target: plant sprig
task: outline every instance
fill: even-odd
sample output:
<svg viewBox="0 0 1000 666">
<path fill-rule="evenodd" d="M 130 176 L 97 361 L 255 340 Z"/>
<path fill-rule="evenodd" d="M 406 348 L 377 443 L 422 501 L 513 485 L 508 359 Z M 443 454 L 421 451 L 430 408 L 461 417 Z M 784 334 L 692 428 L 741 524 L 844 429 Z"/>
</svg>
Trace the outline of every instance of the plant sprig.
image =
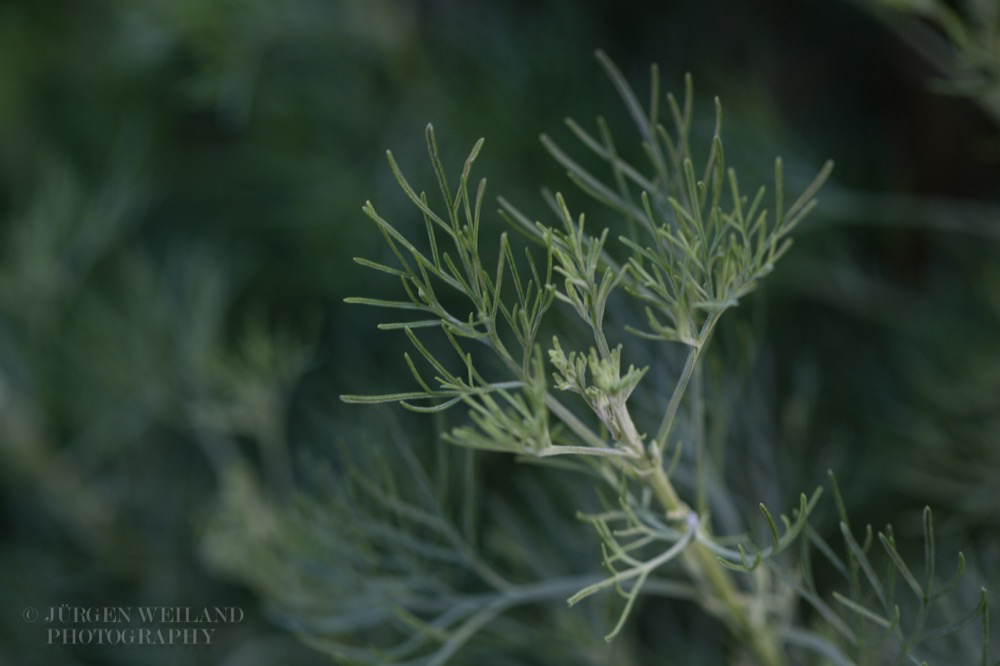
<svg viewBox="0 0 1000 666">
<path fill-rule="evenodd" d="M 421 214 L 426 232 L 425 249 L 420 249 L 366 203 L 364 211 L 375 222 L 397 261 L 397 268 L 360 258 L 357 263 L 400 279 L 407 300 L 396 301 L 354 298 L 350 302 L 420 314 L 424 318 L 386 323 L 384 329 L 402 329 L 424 364 L 435 372 L 429 380 L 408 353 L 404 358 L 420 390 L 372 396 L 343 396 L 347 402 L 396 402 L 417 411 L 441 411 L 461 402 L 468 407 L 471 423 L 451 430 L 445 441 L 462 446 L 543 458 L 555 455 L 584 455 L 602 462 L 599 477 L 610 483 L 617 479 L 649 487 L 671 517 L 690 526 L 669 550 L 638 561 L 621 545 L 603 521 L 593 523 L 605 540 L 605 560 L 613 575 L 575 595 L 574 601 L 612 585 L 630 581 L 626 605 L 610 638 L 618 633 L 649 575 L 678 556 L 704 582 L 706 604 L 719 609 L 765 663 L 779 663 L 771 635 L 753 623 L 751 612 L 721 566 L 698 517 L 678 495 L 660 462 L 673 422 L 693 372 L 719 318 L 766 275 L 789 247 L 788 234 L 814 206 L 813 194 L 829 173 L 829 164 L 798 201 L 784 210 L 780 159 L 776 164 L 776 222 L 769 224 L 761 188 L 751 203 L 740 192 L 734 171 L 724 169 L 720 104 L 716 100 L 716 129 L 701 179 L 696 176 L 690 141 L 693 95 L 688 77 L 683 105 L 667 96 L 674 122 L 673 136 L 657 121 L 659 86 L 654 68 L 653 97 L 648 114 L 612 63 L 600 52 L 598 56 L 637 124 L 651 172 L 622 161 L 606 124 L 599 120 L 600 141 L 570 122 L 573 132 L 612 166 L 617 193 L 581 167 L 545 136 L 543 143 L 583 190 L 625 217 L 628 230 L 613 250 L 608 245 L 610 230 L 589 231 L 583 214 L 574 216 L 560 193 L 549 198 L 560 225 L 532 222 L 508 201 L 500 199 L 501 212 L 515 228 L 525 231 L 543 246 L 546 260 L 542 271 L 528 250 L 528 274 L 519 269 L 507 234 L 501 234 L 497 262 L 487 267 L 479 245 L 485 179 L 472 191 L 471 171 L 484 142 L 474 144 L 454 191 L 450 186 L 432 127 L 426 133 L 428 152 L 439 189 L 438 206 L 411 186 L 390 151 L 389 164 L 404 193 Z M 646 311 L 649 330 L 636 332 L 646 337 L 685 343 L 691 351 L 653 439 L 639 432 L 627 403 L 646 371 L 631 366 L 622 374 L 623 345 L 612 348 L 607 337 L 607 305 L 620 285 Z M 589 329 L 595 345 L 587 350 L 565 350 L 556 338 L 547 353 L 555 386 L 551 387 L 538 339 L 544 317 L 556 300 L 568 304 Z M 489 380 L 466 341 L 481 343 L 491 350 L 509 377 Z M 429 348 L 417 332 L 439 327 L 459 361 L 457 369 Z M 590 424 L 557 398 L 555 390 L 579 395 L 591 414 Z M 443 289 L 460 294 L 464 309 L 444 305 Z M 644 546 L 655 534 L 647 532 L 638 543 Z M 627 508 L 635 493 L 622 494 Z M 631 511 L 632 529 L 642 525 Z"/>
<path fill-rule="evenodd" d="M 546 196 L 558 223 L 532 221 L 510 202 L 500 197 L 500 215 L 544 250 L 544 264 L 528 249 L 521 269 L 507 233 L 501 234 L 496 261 L 484 261 L 480 239 L 485 179 L 473 187 L 470 173 L 484 141 L 476 141 L 452 190 L 430 125 L 426 130 L 427 148 L 439 191 L 437 204 L 411 186 L 390 151 L 389 162 L 397 181 L 424 221 L 426 239 L 421 249 L 367 203 L 363 209 L 380 230 L 399 265 L 389 266 L 362 258 L 357 263 L 401 280 L 405 301 L 353 298 L 349 302 L 394 309 L 422 318 L 384 323 L 380 329 L 402 329 L 417 355 L 403 354 L 418 390 L 372 396 L 343 395 L 348 403 L 397 402 L 412 410 L 438 412 L 461 403 L 469 409 L 469 423 L 452 429 L 443 440 L 465 448 L 513 453 L 527 458 L 581 457 L 600 484 L 618 493 L 618 509 L 581 516 L 601 537 L 606 577 L 592 579 L 569 598 L 570 606 L 610 588 L 625 600 L 607 640 L 619 635 L 645 587 L 667 568 L 681 571 L 691 585 L 670 580 L 664 589 L 692 598 L 727 627 L 757 662 L 770 666 L 786 663 L 781 642 L 803 645 L 829 655 L 843 654 L 821 637 L 792 626 L 780 594 L 766 591 L 777 580 L 808 601 L 853 645 L 864 645 L 866 636 L 823 601 L 810 578 L 803 584 L 785 575 L 779 563 L 795 542 L 817 545 L 849 578 L 852 596 L 834 596 L 838 607 L 898 638 L 904 654 L 922 641 L 933 574 L 921 584 L 899 554 L 891 531 L 879 535 L 893 570 L 923 601 L 912 634 L 902 635 L 892 599 L 895 587 L 882 585 L 866 554 L 872 539 L 858 545 L 845 525 L 846 565 L 812 531 L 807 522 L 821 495 L 801 496 L 796 511 L 777 522 L 763 503 L 759 507 L 772 541 L 764 549 L 710 533 L 707 500 L 692 509 L 675 487 L 663 460 L 679 410 L 720 319 L 767 276 L 791 245 L 791 233 L 816 206 L 815 195 L 832 170 L 830 162 L 790 205 L 785 204 L 782 161 L 774 160 L 773 213 L 767 209 L 765 187 L 745 196 L 735 171 L 724 164 L 721 103 L 715 99 L 715 126 L 704 163 L 696 166 L 692 148 L 693 89 L 687 76 L 683 101 L 666 96 L 672 130 L 660 123 L 658 70 L 653 66 L 650 105 L 644 107 L 612 62 L 600 51 L 597 56 L 635 122 L 646 164 L 639 166 L 623 159 L 606 122 L 599 118 L 595 136 L 570 119 L 566 124 L 579 141 L 611 169 L 611 185 L 584 167 L 547 136 L 541 141 L 580 189 L 624 219 L 623 233 L 589 227 L 584 214 L 573 214 L 561 192 Z M 625 364 L 628 344 L 610 344 L 613 323 L 642 338 L 684 345 L 687 356 L 652 438 L 640 431 L 628 403 L 648 370 Z M 538 339 L 558 300 L 586 326 L 593 344 L 568 350 L 556 336 L 545 351 Z M 607 320 L 611 299 L 629 302 L 645 315 L 645 328 Z M 423 336 L 438 328 L 454 356 L 448 361 Z M 872 609 L 859 591 L 867 582 L 879 604 Z M 483 360 L 482 347 L 492 352 L 493 364 Z M 705 488 L 696 487 L 695 497 L 705 498 Z M 578 402 L 563 404 L 560 393 Z"/>
</svg>

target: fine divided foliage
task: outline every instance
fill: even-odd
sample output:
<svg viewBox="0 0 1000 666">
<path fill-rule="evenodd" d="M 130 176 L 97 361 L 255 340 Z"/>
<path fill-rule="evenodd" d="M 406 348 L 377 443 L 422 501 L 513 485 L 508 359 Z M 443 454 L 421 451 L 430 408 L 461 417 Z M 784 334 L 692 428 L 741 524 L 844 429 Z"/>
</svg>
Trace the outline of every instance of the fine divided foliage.
<svg viewBox="0 0 1000 666">
<path fill-rule="evenodd" d="M 605 575 L 599 578 L 555 581 L 519 588 L 482 562 L 465 560 L 500 595 L 481 607 L 460 603 L 451 614 L 420 616 L 423 608 L 401 607 L 424 644 L 432 636 L 439 641 L 425 663 L 438 663 L 513 603 L 565 594 L 571 606 L 608 590 L 623 598 L 603 638 L 610 642 L 621 634 L 644 592 L 693 601 L 730 632 L 733 659 L 773 665 L 824 658 L 835 663 L 922 663 L 925 647 L 988 614 L 985 593 L 977 606 L 955 621 L 935 607 L 950 586 L 936 584 L 933 529 L 929 509 L 925 516 L 925 574 L 920 578 L 899 551 L 891 528 L 857 541 L 834 483 L 844 543 L 841 555 L 809 525 L 822 493 L 803 494 L 792 513 L 777 518 L 761 503 L 759 519 L 748 524 L 770 536 L 764 547 L 741 534 L 720 535 L 712 527 L 706 442 L 677 425 L 682 404 L 702 400 L 699 373 L 717 323 L 766 277 L 789 249 L 793 230 L 816 206 L 815 195 L 833 169 L 829 162 L 797 197 L 785 197 L 781 159 L 775 161 L 772 193 L 760 186 L 746 194 L 734 170 L 726 167 L 721 131 L 723 106 L 715 99 L 715 130 L 704 147 L 695 140 L 693 83 L 687 77 L 683 99 L 661 94 L 655 65 L 648 104 L 642 104 L 617 68 L 602 52 L 597 58 L 624 102 L 637 130 L 642 161 L 626 160 L 603 118 L 592 133 L 570 119 L 566 124 L 590 162 L 602 165 L 603 177 L 544 135 L 541 141 L 576 186 L 603 208 L 591 218 L 614 217 L 616 226 L 596 229 L 558 193 L 546 196 L 554 221 L 534 221 L 506 199 L 499 198 L 500 214 L 530 245 L 522 251 L 506 232 L 492 243 L 482 235 L 486 182 L 472 177 L 484 141 L 475 142 L 456 181 L 448 177 L 432 126 L 425 137 L 438 192 L 431 196 L 414 188 L 390 152 L 390 169 L 423 223 L 423 239 L 411 239 L 367 202 L 363 209 L 385 239 L 393 264 L 358 258 L 357 264 L 400 281 L 401 299 L 349 298 L 349 302 L 385 309 L 392 315 L 380 328 L 403 333 L 412 350 L 403 354 L 413 382 L 395 394 L 341 396 L 349 403 L 396 403 L 416 412 L 439 412 L 462 405 L 469 417 L 442 438 L 457 447 L 507 453 L 585 474 L 606 509 L 578 515 L 598 533 Z M 650 368 L 628 364 L 629 358 L 650 358 L 630 349 L 660 344 L 665 357 L 680 350 L 683 356 L 668 392 L 642 384 Z M 844 576 L 844 586 L 822 588 L 811 574 L 817 557 Z M 425 532 L 431 523 L 391 498 L 386 507 Z M 643 404 L 659 404 L 660 413 L 648 424 L 629 399 L 646 388 Z M 673 473 L 682 454 L 697 461 L 694 473 L 681 484 Z M 458 558 L 469 558 L 470 548 L 457 541 L 435 545 L 433 553 L 452 546 Z M 388 662 L 414 657 L 410 652 L 380 654 Z M 567 319 L 584 333 L 567 336 Z M 436 529 L 445 541 L 455 534 L 443 526 Z M 988 659 L 987 644 L 976 658 Z M 913 606 L 901 600 L 909 590 Z"/>
</svg>

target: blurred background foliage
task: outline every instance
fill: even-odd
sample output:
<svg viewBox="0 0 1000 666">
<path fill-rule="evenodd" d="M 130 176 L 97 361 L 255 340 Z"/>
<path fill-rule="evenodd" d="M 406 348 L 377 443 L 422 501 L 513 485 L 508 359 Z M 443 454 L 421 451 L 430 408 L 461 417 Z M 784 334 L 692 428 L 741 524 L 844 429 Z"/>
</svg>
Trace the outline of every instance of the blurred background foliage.
<svg viewBox="0 0 1000 666">
<path fill-rule="evenodd" d="M 302 479 L 300 458 L 345 467 L 344 453 L 401 437 L 418 443 L 433 438 L 434 420 L 342 406 L 335 396 L 397 388 L 406 374 L 394 335 L 373 331 L 379 314 L 341 304 L 345 296 L 391 289 L 350 263 L 353 256 L 380 257 L 381 239 L 359 210 L 367 198 L 397 225 L 415 224 L 383 158 L 389 146 L 408 173 L 425 176 L 421 129 L 433 120 L 448 164 L 457 164 L 477 137 L 487 137 L 481 165 L 492 191 L 541 216 L 540 186 L 569 187 L 536 139 L 541 131 L 565 139 L 564 116 L 588 125 L 599 112 L 620 126 L 626 116 L 591 57 L 596 47 L 607 50 L 638 89 L 645 90 L 649 62 L 659 62 L 667 89 L 680 90 L 684 72 L 692 71 L 706 132 L 714 94 L 724 100 L 728 161 L 765 183 L 774 155 L 783 154 L 792 191 L 828 157 L 837 161 L 836 175 L 784 265 L 721 333 L 719 349 L 750 348 L 742 390 L 730 394 L 733 483 L 751 499 L 784 506 L 836 470 L 855 524 L 895 522 L 898 539 L 919 549 L 920 509 L 933 506 L 944 553 L 965 548 L 973 580 L 999 581 L 1000 369 L 1000 147 L 996 105 L 998 48 L 989 2 L 963 4 L 953 15 L 971 26 L 968 49 L 924 2 L 610 3 L 591 0 L 491 3 L 390 0 L 97 0 L 85 3 L 6 0 L 0 11 L 0 664 L 325 664 L 284 629 L 296 624 L 259 600 L 290 565 L 260 539 L 321 522 L 283 521 L 267 508 L 322 482 Z M 241 606 L 248 618 L 221 631 L 210 649 L 45 646 L 42 626 L 24 624 L 21 610 L 61 605 Z M 469 655 L 507 663 L 642 663 L 661 650 L 721 663 L 705 621 L 651 602 L 629 636 L 609 648 L 598 639 L 543 656 L 530 621 Z M 478 461 L 480 519 L 532 533 L 518 512 L 566 521 L 579 489 L 563 488 L 543 511 L 533 494 L 542 473 L 494 456 Z M 566 635 L 600 637 L 610 615 L 595 602 L 590 611 L 554 605 L 541 621 Z M 596 553 L 593 536 L 572 522 L 524 539 L 561 538 L 549 546 L 570 571 Z M 514 546 L 487 535 L 481 541 L 512 568 L 525 567 Z M 687 628 L 680 638 L 655 629 L 667 617 Z"/>
</svg>

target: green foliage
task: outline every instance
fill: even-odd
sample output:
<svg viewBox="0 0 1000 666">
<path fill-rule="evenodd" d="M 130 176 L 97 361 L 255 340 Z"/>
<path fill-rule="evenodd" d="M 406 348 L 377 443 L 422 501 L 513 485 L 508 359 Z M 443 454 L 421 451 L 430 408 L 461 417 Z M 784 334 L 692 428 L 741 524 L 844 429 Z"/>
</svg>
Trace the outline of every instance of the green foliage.
<svg viewBox="0 0 1000 666">
<path fill-rule="evenodd" d="M 832 603 L 821 599 L 811 567 L 805 566 L 800 580 L 792 583 L 804 600 L 814 608 L 847 646 L 847 655 L 838 652 L 836 663 L 876 664 L 887 663 L 926 663 L 948 656 L 933 643 L 951 636 L 978 619 L 982 619 L 984 630 L 979 658 L 983 664 L 989 664 L 989 607 L 986 589 L 982 589 L 977 603 L 961 617 L 940 601 L 954 591 L 965 571 L 965 557 L 959 552 L 956 571 L 944 585 L 940 585 L 936 573 L 936 544 L 931 510 L 928 506 L 922 513 L 923 545 L 923 573 L 919 580 L 899 552 L 892 526 L 874 536 L 870 525 L 866 527 L 863 540 L 859 542 L 852 532 L 836 480 L 830 474 L 840 515 L 839 528 L 844 542 L 843 557 L 813 530 L 807 527 L 808 539 L 802 541 L 802 563 L 810 562 L 809 549 L 813 547 L 833 565 L 847 587 L 844 592 L 832 591 Z M 970 664 L 976 651 L 971 640 L 964 649 Z"/>
<path fill-rule="evenodd" d="M 582 658 L 575 650 L 594 649 L 591 659 L 613 654 L 594 645 L 586 648 L 586 629 L 525 611 L 523 607 L 566 596 L 595 577 L 566 574 L 519 583 L 496 570 L 498 564 L 509 572 L 529 571 L 540 564 L 540 555 L 509 525 L 503 537 L 510 540 L 493 563 L 485 560 L 477 518 L 478 474 L 470 456 L 439 448 L 431 451 L 429 468 L 416 457 L 421 449 L 395 429 L 387 446 L 370 446 L 363 451 L 341 452 L 345 467 L 338 469 L 316 462 L 297 497 L 280 503 L 269 500 L 248 469 L 227 479 L 221 502 L 205 543 L 206 553 L 214 565 L 254 586 L 271 603 L 277 619 L 311 645 L 345 663 L 449 663 L 459 655 L 470 661 L 489 654 L 490 647 L 531 654 L 532 626 L 542 621 L 564 643 L 563 658 L 575 663 Z M 460 509 L 454 511 L 453 493 L 461 499 Z"/>
<path fill-rule="evenodd" d="M 781 532 L 767 507 L 759 505 L 773 542 L 766 549 L 742 543 L 734 550 L 707 529 L 708 514 L 693 511 L 676 490 L 661 455 L 672 441 L 676 416 L 718 320 L 768 274 L 790 245 L 789 233 L 815 205 L 814 195 L 830 172 L 829 163 L 793 204 L 785 208 L 781 160 L 775 162 L 774 223 L 763 206 L 763 187 L 751 199 L 741 194 L 735 172 L 724 168 L 720 104 L 716 99 L 716 124 L 707 158 L 696 177 L 691 141 L 692 95 L 689 77 L 683 105 L 667 95 L 674 127 L 670 134 L 658 121 L 659 87 L 655 66 L 649 111 L 645 111 L 615 66 L 601 52 L 597 55 L 634 119 L 648 163 L 644 170 L 620 158 L 606 122 L 598 121 L 600 141 L 569 120 L 574 135 L 610 167 L 615 185 L 610 187 L 543 136 L 543 143 L 583 191 L 618 214 L 626 226 L 616 249 L 608 245 L 609 230 L 588 234 L 583 214 L 574 217 L 561 193 L 548 198 L 561 226 L 532 222 L 507 200 L 500 200 L 503 217 L 544 249 L 544 269 L 527 253 L 528 274 L 519 269 L 506 234 L 501 237 L 495 269 L 488 269 L 479 252 L 484 180 L 471 192 L 470 170 L 484 142 L 474 145 L 452 194 L 432 128 L 427 128 L 427 145 L 445 213 L 441 214 L 406 180 L 391 153 L 388 159 L 399 184 L 425 220 L 427 250 L 419 249 L 367 203 L 364 210 L 381 232 L 398 263 L 397 268 L 358 258 L 358 263 L 400 279 L 407 301 L 352 298 L 350 302 L 431 315 L 427 318 L 381 325 L 386 329 L 402 329 L 422 360 L 437 373 L 429 383 L 408 354 L 404 356 L 420 391 L 372 396 L 342 396 L 352 403 L 397 402 L 415 411 L 439 411 L 461 402 L 469 407 L 472 424 L 454 429 L 445 441 L 470 448 L 510 452 L 530 457 L 573 456 L 595 477 L 595 488 L 613 489 L 617 508 L 582 516 L 600 535 L 607 577 L 585 586 L 568 598 L 571 606 L 606 589 L 615 589 L 625 602 L 606 641 L 618 636 L 650 577 L 671 570 L 670 596 L 695 600 L 737 638 L 740 651 L 767 665 L 786 663 L 785 645 L 802 647 L 850 664 L 845 652 L 856 651 L 858 661 L 890 657 L 904 663 L 923 641 L 949 634 L 986 611 L 986 593 L 967 620 L 925 632 L 933 597 L 933 533 L 926 513 L 927 577 L 921 587 L 896 548 L 891 529 L 878 537 L 890 564 L 887 584 L 877 575 L 869 557 L 871 538 L 859 546 L 841 513 L 847 564 L 808 525 L 820 493 L 802 501 Z M 654 437 L 648 440 L 637 427 L 627 402 L 648 370 L 631 366 L 622 374 L 623 345 L 609 346 L 607 330 L 623 323 L 606 321 L 608 303 L 619 287 L 646 312 L 646 330 L 628 329 L 640 336 L 687 346 L 687 357 Z M 556 337 L 547 353 L 555 381 L 550 390 L 537 337 L 553 299 L 567 303 L 593 336 L 593 348 L 567 351 Z M 837 606 L 855 617 L 845 620 L 823 601 L 809 573 L 808 543 L 815 543 L 836 569 L 847 572 L 850 594 L 832 593 Z M 839 635 L 829 637 L 795 625 L 794 606 L 778 593 L 776 579 L 808 602 Z M 903 629 L 894 584 L 900 576 L 920 602 L 911 626 Z M 462 368 L 456 371 L 417 333 L 439 328 Z M 782 556 L 802 533 L 804 577 L 801 581 Z M 462 341 L 484 344 L 499 362 L 485 367 Z M 591 414 L 580 418 L 577 407 L 564 404 L 552 389 L 578 395 Z M 447 288 L 463 295 L 466 307 L 446 306 L 439 295 Z M 488 380 L 480 366 L 507 372 L 502 381 Z M 870 639 L 869 622 L 886 630 L 876 639 Z M 699 473 L 694 492 L 703 497 L 705 478 Z M 747 583 L 734 578 L 731 569 L 748 575 Z M 876 611 L 866 605 L 871 595 L 880 603 Z"/>
</svg>

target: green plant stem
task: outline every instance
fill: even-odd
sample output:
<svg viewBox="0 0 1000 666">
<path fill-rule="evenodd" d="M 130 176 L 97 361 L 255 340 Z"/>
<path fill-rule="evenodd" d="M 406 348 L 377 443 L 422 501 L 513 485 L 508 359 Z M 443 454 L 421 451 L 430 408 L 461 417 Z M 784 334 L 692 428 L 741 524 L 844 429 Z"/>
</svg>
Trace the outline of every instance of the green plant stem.
<svg viewBox="0 0 1000 666">
<path fill-rule="evenodd" d="M 706 535 L 699 525 L 700 536 L 683 554 L 681 560 L 694 579 L 705 582 L 712 595 L 708 610 L 719 616 L 735 634 L 749 646 L 764 666 L 782 666 L 785 662 L 775 636 L 763 622 L 753 619 L 746 597 L 740 593 L 729 573 L 719 562 L 715 554 L 701 542 L 700 538 Z M 695 374 L 702 353 L 707 346 L 711 334 L 722 313 L 718 311 L 710 315 L 703 325 L 698 338 L 698 345 L 691 348 L 680 378 L 672 395 L 659 430 L 656 441 L 660 451 L 664 448 L 688 385 Z M 649 485 L 663 507 L 669 514 L 683 516 L 693 511 L 678 495 L 662 466 L 658 462 L 653 464 L 647 476 Z M 701 496 L 703 489 L 697 488 L 699 504 L 703 501 Z M 700 450 L 697 454 L 700 468 L 702 462 Z M 697 483 L 704 483 L 700 474 Z M 698 442 L 699 448 L 705 442 Z"/>
<path fill-rule="evenodd" d="M 667 441 L 686 390 L 703 351 L 706 347 L 713 330 L 724 310 L 711 313 L 703 325 L 698 337 L 698 343 L 690 348 L 684 367 L 672 394 L 656 436 L 656 443 L 661 453 L 666 449 Z"/>
<path fill-rule="evenodd" d="M 699 540 L 705 535 L 699 534 L 697 539 L 682 555 L 682 562 L 695 579 L 704 581 L 712 592 L 711 605 L 721 606 L 720 611 L 709 606 L 708 611 L 719 616 L 741 640 L 746 641 L 763 666 L 783 666 L 785 660 L 773 633 L 762 621 L 753 619 L 746 599 L 739 591 L 729 574 L 718 561 L 717 556 Z M 663 469 L 657 465 L 649 471 L 648 483 L 661 504 L 670 514 L 688 515 L 692 511 L 680 498 Z"/>
<path fill-rule="evenodd" d="M 707 611 L 719 617 L 744 644 L 748 645 L 763 666 L 783 666 L 785 661 L 775 635 L 766 624 L 764 617 L 751 609 L 749 599 L 739 591 L 729 573 L 719 562 L 716 555 L 701 541 L 711 537 L 697 520 L 695 541 L 681 555 L 681 560 L 693 579 L 702 583 L 708 594 L 701 600 Z M 639 471 L 669 516 L 683 520 L 696 513 L 681 499 L 662 466 L 660 455 L 689 383 L 695 375 L 701 355 L 708 344 L 711 334 L 723 311 L 711 313 L 704 323 L 698 337 L 698 344 L 691 348 L 680 378 L 669 403 L 657 439 L 658 448 L 646 452 L 645 467 Z M 625 410 L 622 419 L 631 422 L 631 418 Z M 699 468 L 703 462 L 702 453 L 698 451 Z M 700 487 L 697 491 L 699 502 L 703 501 Z M 702 448 L 705 443 L 700 440 L 696 445 Z M 641 450 L 641 441 L 633 442 Z M 696 390 L 703 388 L 696 382 Z M 699 475 L 699 485 L 703 482 Z"/>
<path fill-rule="evenodd" d="M 704 371 L 702 365 L 698 364 L 695 369 L 692 388 L 692 412 L 694 449 L 696 458 L 695 465 L 695 509 L 701 518 L 708 520 L 708 490 L 706 452 L 707 444 L 705 432 L 704 393 L 703 379 Z"/>
<path fill-rule="evenodd" d="M 545 400 L 546 405 L 553 414 L 558 418 L 587 444 L 592 447 L 600 449 L 605 447 L 606 443 L 604 439 L 595 434 L 590 428 L 581 421 L 566 407 L 550 394 L 547 394 Z"/>
</svg>

